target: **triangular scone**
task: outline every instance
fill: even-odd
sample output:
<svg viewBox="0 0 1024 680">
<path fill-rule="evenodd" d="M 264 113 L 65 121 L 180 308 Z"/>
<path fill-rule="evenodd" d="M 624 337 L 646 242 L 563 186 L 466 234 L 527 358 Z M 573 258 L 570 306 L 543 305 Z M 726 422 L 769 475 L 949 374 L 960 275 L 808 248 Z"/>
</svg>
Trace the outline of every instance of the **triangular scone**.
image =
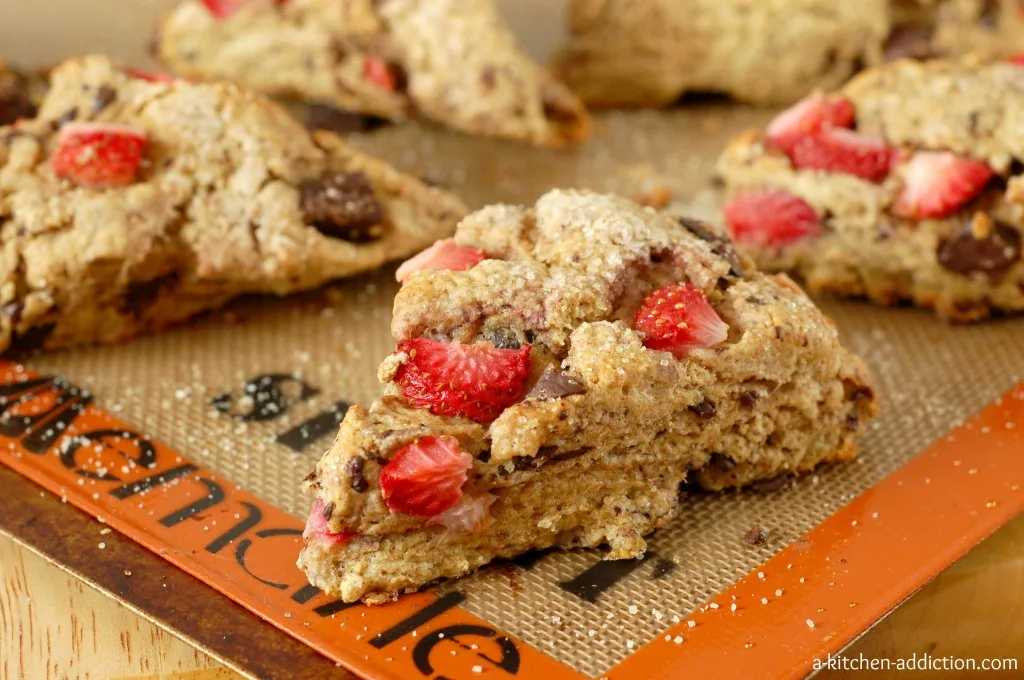
<svg viewBox="0 0 1024 680">
<path fill-rule="evenodd" d="M 789 104 L 815 89 L 836 89 L 861 68 L 901 57 L 928 58 L 943 55 L 960 55 L 980 50 L 1006 55 L 1024 51 L 1024 21 L 1017 0 L 765 0 L 572 0 L 571 9 L 572 39 L 556 58 L 552 69 L 589 105 L 666 106 L 688 92 L 716 92 L 757 104 Z"/>
<path fill-rule="evenodd" d="M 158 56 L 176 72 L 192 79 L 229 79 L 274 95 L 283 95 L 394 120 L 415 113 L 468 133 L 514 139 L 546 146 L 560 146 L 586 138 L 589 122 L 585 108 L 568 89 L 523 53 L 491 0 L 287 0 L 274 3 L 267 0 L 186 0 L 163 19 L 158 36 Z"/>
<path fill-rule="evenodd" d="M 688 481 L 714 490 L 808 470 L 824 461 L 848 460 L 855 455 L 854 437 L 877 408 L 864 363 L 841 347 L 834 326 L 787 277 L 764 275 L 736 254 L 729 239 L 697 221 L 676 218 L 618 197 L 585 192 L 551 191 L 532 207 L 490 206 L 465 218 L 452 241 L 442 241 L 398 270 L 405 283 L 397 297 L 392 329 L 399 346 L 380 366 L 386 394 L 368 407 L 352 406 L 336 440 L 306 483 L 315 498 L 299 563 L 313 584 L 344 599 L 376 602 L 444 577 L 460 576 L 492 560 L 536 548 L 609 545 L 611 559 L 639 557 L 647 547 L 643 536 L 678 514 L 680 485 Z"/>
<path fill-rule="evenodd" d="M 116 341 L 173 324 L 245 293 L 284 294 L 317 286 L 329 280 L 369 270 L 416 251 L 451 232 L 466 210 L 458 199 L 347 147 L 335 137 L 324 133 L 312 136 L 277 104 L 229 84 L 195 85 L 185 81 L 153 82 L 143 74 L 129 74 L 102 57 L 88 57 L 60 65 L 37 117 L 0 131 L 0 350 Z"/>
<path fill-rule="evenodd" d="M 976 321 L 995 313 L 1024 311 L 1024 173 L 1024 128 L 1018 123 L 1024 113 L 1024 67 L 1003 61 L 945 60 L 914 62 L 905 60 L 862 73 L 836 94 L 814 94 L 777 117 L 764 133 L 751 131 L 734 140 L 719 161 L 719 171 L 731 195 L 724 213 L 739 246 L 765 269 L 795 273 L 812 289 L 893 305 L 907 300 L 954 321 Z"/>
</svg>

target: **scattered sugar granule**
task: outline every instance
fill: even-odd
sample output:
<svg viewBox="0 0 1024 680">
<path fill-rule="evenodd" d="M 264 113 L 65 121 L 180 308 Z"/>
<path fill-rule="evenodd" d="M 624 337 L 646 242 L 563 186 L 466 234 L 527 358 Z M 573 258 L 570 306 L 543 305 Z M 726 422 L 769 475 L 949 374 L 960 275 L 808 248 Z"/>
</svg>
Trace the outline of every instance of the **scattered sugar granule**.
<svg viewBox="0 0 1024 680">
<path fill-rule="evenodd" d="M 687 622 L 687 626 L 690 628 L 694 628 L 696 625 L 695 621 L 691 620 L 688 620 Z"/>
<path fill-rule="evenodd" d="M 656 620 L 660 621 L 663 617 L 663 615 L 660 611 L 656 609 L 652 609 L 652 615 L 655 619 Z"/>
<path fill-rule="evenodd" d="M 813 629 L 815 628 L 815 624 L 813 620 L 808 618 L 805 622 L 809 629 Z"/>
<path fill-rule="evenodd" d="M 765 576 L 764 572 L 760 571 L 759 571 L 757 575 L 759 579 L 765 580 Z"/>
<path fill-rule="evenodd" d="M 477 673 L 482 673 L 483 669 L 481 665 L 475 665 L 471 667 L 472 672 Z"/>
<path fill-rule="evenodd" d="M 101 550 L 105 549 L 106 545 L 105 542 L 101 542 L 98 544 L 98 548 Z"/>
<path fill-rule="evenodd" d="M 673 638 L 673 642 L 678 645 L 679 644 L 681 644 L 684 640 L 685 639 L 681 636 L 678 635 Z"/>
<path fill-rule="evenodd" d="M 730 611 L 734 612 L 737 610 L 737 606 L 735 602 L 733 602 L 730 606 Z"/>
<path fill-rule="evenodd" d="M 629 649 L 633 649 L 634 647 L 634 643 L 632 640 L 628 640 L 626 643 L 627 648 Z"/>
<path fill-rule="evenodd" d="M 719 606 L 717 603 L 711 603 L 709 606 L 711 609 L 716 610 L 720 607 Z"/>
<path fill-rule="evenodd" d="M 761 600 L 761 604 L 764 605 L 768 604 L 768 601 L 766 597 L 762 597 Z"/>
<path fill-rule="evenodd" d="M 628 608 L 628 612 L 632 615 L 638 614 L 637 613 L 639 608 L 635 605 L 630 605 Z"/>
<path fill-rule="evenodd" d="M 804 583 L 805 582 L 805 578 L 804 577 L 800 577 L 799 581 L 800 583 Z"/>
<path fill-rule="evenodd" d="M 776 597 L 779 597 L 783 595 L 783 590 L 781 589 L 777 589 L 775 592 Z"/>
</svg>

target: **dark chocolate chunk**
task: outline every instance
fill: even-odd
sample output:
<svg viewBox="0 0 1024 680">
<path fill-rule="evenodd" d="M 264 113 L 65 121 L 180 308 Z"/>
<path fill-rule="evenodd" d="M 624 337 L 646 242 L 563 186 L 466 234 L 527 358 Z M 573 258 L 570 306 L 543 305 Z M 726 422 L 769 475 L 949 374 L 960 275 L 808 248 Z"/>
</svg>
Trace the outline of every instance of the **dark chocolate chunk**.
<svg viewBox="0 0 1024 680">
<path fill-rule="evenodd" d="M 709 400 L 705 399 L 700 402 L 689 407 L 689 410 L 701 418 L 713 418 L 717 413 L 717 409 L 714 403 Z"/>
<path fill-rule="evenodd" d="M 112 87 L 108 85 L 101 85 L 97 91 L 93 103 L 93 113 L 97 115 L 117 99 L 117 91 Z"/>
<path fill-rule="evenodd" d="M 765 493 L 775 492 L 787 488 L 792 485 L 793 479 L 792 475 L 788 473 L 782 473 L 773 477 L 753 482 L 750 487 L 753 491 Z"/>
<path fill-rule="evenodd" d="M 678 220 L 681 225 L 693 234 L 702 240 L 713 243 L 721 240 L 721 236 L 716 233 L 701 221 L 686 217 L 679 217 Z"/>
<path fill-rule="evenodd" d="M 355 491 L 360 493 L 368 489 L 369 485 L 363 475 L 363 469 L 367 460 L 361 456 L 357 456 L 346 462 L 346 473 L 350 481 L 350 487 Z"/>
<path fill-rule="evenodd" d="M 678 221 L 685 228 L 700 239 L 712 244 L 712 252 L 725 260 L 730 266 L 730 274 L 741 279 L 745 273 L 741 260 L 731 240 L 725 236 L 717 233 L 701 221 L 679 216 Z"/>
<path fill-rule="evenodd" d="M 728 472 L 735 468 L 736 464 L 732 459 L 720 453 L 715 452 L 711 454 L 710 460 L 708 464 L 711 467 L 721 472 Z"/>
<path fill-rule="evenodd" d="M 335 507 L 335 502 L 331 502 L 322 507 L 322 514 L 324 519 L 329 521 L 332 518 Z"/>
<path fill-rule="evenodd" d="M 538 381 L 527 395 L 527 399 L 546 400 L 555 399 L 584 393 L 586 391 L 584 386 L 576 380 L 553 366 L 548 366 Z"/>
<path fill-rule="evenodd" d="M 938 252 L 938 262 L 947 270 L 964 275 L 975 273 L 985 274 L 993 282 L 999 282 L 1013 266 L 1021 261 L 1021 251 L 1022 239 L 1020 232 L 1007 225 L 997 222 L 992 222 L 986 217 L 979 215 L 940 245 Z"/>
<path fill-rule="evenodd" d="M 317 473 L 315 470 L 304 477 L 303 481 L 309 483 L 313 482 L 317 480 Z"/>
<path fill-rule="evenodd" d="M 73 107 L 60 116 L 53 124 L 54 129 L 60 129 L 65 124 L 75 121 L 78 116 L 78 109 Z"/>
<path fill-rule="evenodd" d="M 927 59 L 936 55 L 930 43 L 933 30 L 931 26 L 925 25 L 901 25 L 895 27 L 890 33 L 883 48 L 886 61 L 892 61 L 905 58 L 916 59 Z"/>
<path fill-rule="evenodd" d="M 750 391 L 744 391 L 738 397 L 739 403 L 746 408 L 752 408 L 755 406 L 759 396 L 756 392 Z"/>
<path fill-rule="evenodd" d="M 760 525 L 756 525 L 745 533 L 743 539 L 746 544 L 753 546 L 759 546 L 767 543 L 769 536 L 769 531 Z"/>
<path fill-rule="evenodd" d="M 386 120 L 349 111 L 342 110 L 327 104 L 315 104 L 309 104 L 306 122 L 307 127 L 312 130 L 324 130 L 343 135 L 360 132 L 368 132 L 387 124 Z"/>
<path fill-rule="evenodd" d="M 855 432 L 859 429 L 860 422 L 859 417 L 855 414 L 851 414 L 846 417 L 845 424 L 847 430 Z"/>
<path fill-rule="evenodd" d="M 0 87 L 0 126 L 9 125 L 20 119 L 34 117 L 36 108 L 23 88 L 15 84 L 2 83 Z"/>
<path fill-rule="evenodd" d="M 340 238 L 352 242 L 365 242 L 375 240 L 383 234 L 383 211 L 374 194 L 372 185 L 363 173 L 357 171 L 346 173 L 331 173 L 317 180 L 306 181 L 300 188 L 300 207 L 306 222 L 327 236 Z"/>
<path fill-rule="evenodd" d="M 10 344 L 6 350 L 2 352 L 2 356 L 14 357 L 26 354 L 41 348 L 52 333 L 55 326 L 54 322 L 31 327 L 25 332 L 21 334 L 13 334 Z"/>
<path fill-rule="evenodd" d="M 16 325 L 21 319 L 24 306 L 23 302 L 15 300 L 0 307 L 0 311 L 8 320 L 11 326 Z"/>
<path fill-rule="evenodd" d="M 129 284 L 117 311 L 126 314 L 131 313 L 138 314 L 142 313 L 155 302 L 163 291 L 176 285 L 178 278 L 178 274 L 173 272 L 148 281 L 134 282 Z"/>
<path fill-rule="evenodd" d="M 502 349 L 519 349 L 523 344 L 516 331 L 508 327 L 499 327 L 485 333 L 484 337 L 496 347 Z"/>
</svg>

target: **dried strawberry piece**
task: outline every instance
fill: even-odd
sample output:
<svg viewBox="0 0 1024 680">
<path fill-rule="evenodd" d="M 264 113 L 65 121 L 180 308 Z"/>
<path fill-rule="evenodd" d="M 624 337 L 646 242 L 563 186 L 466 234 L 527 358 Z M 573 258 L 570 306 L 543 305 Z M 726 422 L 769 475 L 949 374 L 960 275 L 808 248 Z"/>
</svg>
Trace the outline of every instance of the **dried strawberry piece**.
<svg viewBox="0 0 1024 680">
<path fill-rule="evenodd" d="M 635 327 L 643 336 L 643 343 L 648 349 L 670 351 L 678 360 L 686 357 L 691 350 L 712 347 L 726 340 L 728 333 L 728 327 L 711 306 L 703 292 L 688 284 L 666 286 L 652 293 L 644 300 L 636 316 Z"/>
<path fill-rule="evenodd" d="M 854 107 L 848 99 L 840 96 L 827 96 L 820 91 L 815 91 L 807 97 L 778 115 L 768 126 L 766 132 L 766 141 L 768 145 L 781 149 L 788 154 L 796 144 L 806 137 L 815 135 L 827 127 L 850 128 L 854 121 Z"/>
<path fill-rule="evenodd" d="M 124 186 L 134 182 L 147 142 L 146 131 L 131 126 L 93 123 L 68 123 L 61 128 L 58 147 L 51 159 L 51 167 L 58 176 L 67 178 L 81 186 L 100 188 L 110 188 Z"/>
<path fill-rule="evenodd" d="M 463 495 L 455 505 L 425 522 L 429 525 L 441 525 L 452 531 L 466 533 L 470 533 L 482 527 L 491 521 L 490 507 L 498 498 L 492 494 L 487 493 L 475 496 Z"/>
<path fill-rule="evenodd" d="M 314 540 L 324 541 L 330 548 L 346 542 L 358 534 L 351 532 L 336 533 L 329 530 L 327 517 L 322 500 L 316 499 L 310 513 L 302 537 L 307 541 Z"/>
<path fill-rule="evenodd" d="M 801 198 L 784 191 L 773 189 L 765 189 L 736 196 L 724 206 L 723 212 L 731 234 L 737 242 L 768 247 L 782 247 L 804 239 L 818 237 L 822 231 L 814 208 Z"/>
<path fill-rule="evenodd" d="M 928 151 L 917 151 L 902 170 L 904 184 L 893 209 L 897 215 L 915 219 L 946 216 L 954 212 L 981 192 L 995 173 L 986 163 L 959 156 L 950 152 Z"/>
<path fill-rule="evenodd" d="M 462 489 L 473 460 L 472 456 L 460 449 L 458 440 L 449 436 L 425 436 L 399 450 L 381 470 L 379 476 L 379 483 L 383 499 L 390 510 L 394 513 L 408 514 L 423 518 L 435 517 L 456 505 L 462 497 Z"/>
<path fill-rule="evenodd" d="M 172 75 L 164 73 L 155 73 L 132 67 L 125 67 L 121 70 L 131 77 L 155 83 L 173 83 L 178 79 Z"/>
<path fill-rule="evenodd" d="M 399 341 L 396 351 L 407 353 L 408 359 L 396 372 L 394 380 L 400 387 L 406 399 L 418 408 L 427 408 L 436 415 L 460 416 L 483 422 L 494 420 L 504 409 L 520 400 L 524 396 L 526 380 L 532 365 L 529 344 L 516 349 L 499 349 L 489 342 L 469 344 L 437 341 L 425 338 Z"/>
<path fill-rule="evenodd" d="M 888 146 L 883 140 L 847 129 L 827 127 L 814 134 L 805 137 L 794 144 L 788 152 L 794 167 L 804 169 L 814 169 L 849 174 L 871 181 L 880 181 L 887 175 L 897 156 L 895 150 Z"/>
<path fill-rule="evenodd" d="M 423 270 L 440 270 L 459 271 L 469 269 L 488 257 L 484 251 L 470 247 L 458 246 L 453 238 L 438 240 L 430 247 L 403 263 L 396 271 L 396 279 L 403 283 L 411 277 L 415 272 Z"/>
<path fill-rule="evenodd" d="M 398 79 L 394 69 L 389 64 L 379 57 L 372 56 L 368 56 L 364 58 L 363 67 L 363 73 L 366 78 L 380 88 L 390 92 L 396 91 L 398 87 Z"/>
<path fill-rule="evenodd" d="M 228 18 L 243 7 L 249 5 L 264 8 L 271 8 L 276 5 L 279 6 L 285 5 L 290 0 L 202 0 L 203 4 L 214 17 L 221 20 Z"/>
</svg>

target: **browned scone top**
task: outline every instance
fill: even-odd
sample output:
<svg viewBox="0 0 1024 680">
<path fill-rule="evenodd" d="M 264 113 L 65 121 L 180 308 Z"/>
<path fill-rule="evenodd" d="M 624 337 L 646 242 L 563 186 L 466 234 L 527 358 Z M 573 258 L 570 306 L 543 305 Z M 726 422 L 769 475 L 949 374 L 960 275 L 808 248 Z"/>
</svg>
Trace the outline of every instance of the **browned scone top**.
<svg viewBox="0 0 1024 680">
<path fill-rule="evenodd" d="M 842 98 L 852 103 L 856 137 L 891 149 L 893 165 L 883 177 L 870 180 L 844 172 L 802 167 L 757 130 L 736 137 L 719 160 L 718 170 L 733 198 L 764 189 L 782 190 L 808 203 L 819 218 L 820 235 L 776 247 L 753 243 L 739 246 L 765 269 L 795 273 L 813 290 L 869 299 L 882 304 L 908 302 L 933 309 L 947 320 L 967 322 L 1024 310 L 1024 129 L 1024 67 L 1002 60 L 969 58 L 923 62 L 902 60 L 864 72 L 826 100 Z M 982 168 L 977 191 L 971 191 L 954 163 Z M 928 210 L 937 203 L 947 210 Z"/>
<path fill-rule="evenodd" d="M 522 51 L 491 0 L 299 0 L 239 3 L 237 11 L 216 17 L 200 0 L 185 0 L 162 19 L 158 34 L 157 55 L 176 72 L 192 79 L 221 79 L 239 82 L 266 93 L 298 98 L 309 102 L 394 120 L 416 114 L 468 133 L 513 139 L 545 146 L 561 146 L 583 140 L 588 134 L 589 121 L 585 108 L 573 94 Z"/>
<path fill-rule="evenodd" d="M 117 341 L 178 322 L 244 293 L 287 294 L 372 268 L 415 251 L 451 232 L 466 210 L 458 199 L 347 147 L 332 134 L 311 135 L 276 104 L 231 84 L 197 85 L 186 81 L 156 82 L 127 73 L 102 56 L 69 61 L 54 71 L 52 87 L 36 118 L 0 130 L 0 350 Z M 85 187 L 55 173 L 52 161 L 65 125 L 89 122 L 131 127 L 149 140 L 134 182 L 113 188 Z"/>
<path fill-rule="evenodd" d="M 358 535 L 337 546 L 310 531 L 300 563 L 315 585 L 348 600 L 378 601 L 442 577 L 458 576 L 499 556 L 508 557 L 532 548 L 610 545 L 609 558 L 638 557 L 645 549 L 644 535 L 673 518 L 679 510 L 679 484 L 689 481 L 715 490 L 809 470 L 822 461 L 847 460 L 855 455 L 854 436 L 877 411 L 867 366 L 841 346 L 835 327 L 786 276 L 765 275 L 734 250 L 727 236 L 700 222 L 677 218 L 611 195 L 556 189 L 529 206 L 493 205 L 464 218 L 455 236 L 458 245 L 484 251 L 488 258 L 463 271 L 419 271 L 406 281 L 395 302 L 393 333 L 399 341 L 415 338 L 529 350 L 533 362 L 524 397 L 487 422 L 433 414 L 409 401 L 395 375 L 410 356 L 401 352 L 389 356 L 378 371 L 386 393 L 369 407 L 352 406 L 336 440 L 307 482 L 330 532 Z M 491 521 L 474 531 L 458 532 L 411 515 L 394 513 L 381 497 L 380 472 L 400 449 L 427 436 L 451 435 L 473 459 L 463 495 L 492 494 Z M 685 282 L 699 290 L 729 329 L 721 344 L 680 357 L 647 348 L 633 321 L 643 300 L 654 291 Z"/>
<path fill-rule="evenodd" d="M 554 60 L 553 69 L 589 106 L 666 106 L 688 92 L 720 92 L 742 101 L 760 104 L 789 104 L 815 89 L 835 89 L 860 69 L 900 57 L 925 58 L 982 51 L 1003 55 L 1024 51 L 1024 19 L 1017 0 L 718 0 L 573 0 L 571 7 L 572 38 Z"/>
</svg>

